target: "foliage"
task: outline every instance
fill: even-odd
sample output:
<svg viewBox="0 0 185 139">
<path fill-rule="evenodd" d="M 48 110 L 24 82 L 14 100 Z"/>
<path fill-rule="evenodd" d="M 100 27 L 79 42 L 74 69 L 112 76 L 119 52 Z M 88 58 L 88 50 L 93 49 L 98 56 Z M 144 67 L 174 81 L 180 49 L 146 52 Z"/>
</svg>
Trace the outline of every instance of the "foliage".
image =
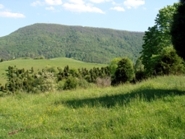
<svg viewBox="0 0 185 139">
<path fill-rule="evenodd" d="M 64 89 L 64 84 L 66 80 L 62 80 L 58 82 L 56 87 L 58 88 L 55 88 L 59 91 L 65 90 Z"/>
<path fill-rule="evenodd" d="M 81 88 L 88 89 L 90 87 L 90 83 L 88 82 L 86 82 L 88 81 L 83 78 L 79 78 L 77 82 L 78 82 L 78 87 Z"/>
<path fill-rule="evenodd" d="M 93 69 L 88 69 L 84 68 L 80 69 L 69 68 L 68 64 L 67 67 L 66 65 L 63 69 L 61 68 L 47 67 L 43 69 L 34 71 L 33 67 L 30 69 L 21 69 L 14 67 L 9 66 L 6 74 L 7 78 L 7 82 L 3 85 L 0 86 L 0 91 L 6 92 L 10 92 L 15 93 L 19 91 L 30 93 L 42 92 L 46 92 L 56 90 L 62 90 L 73 89 L 77 87 L 78 86 L 82 88 L 87 88 L 89 85 L 89 83 L 96 83 L 97 78 L 106 79 L 110 78 L 110 71 L 109 67 L 100 67 L 102 68 L 96 67 L 91 68 Z"/>
<path fill-rule="evenodd" d="M 181 74 L 185 72 L 185 67 L 182 59 L 177 55 L 175 50 L 171 47 L 167 48 L 163 49 L 163 50 L 160 55 L 159 55 L 154 58 L 157 61 L 154 61 L 153 70 L 154 68 L 153 74 L 158 75 L 162 75 L 177 74 Z"/>
<path fill-rule="evenodd" d="M 177 11 L 174 15 L 173 20 L 172 28 L 171 28 L 172 42 L 179 56 L 181 56 L 185 61 L 185 4 L 184 0 L 181 0 L 181 2 L 179 6 L 177 7 Z"/>
<path fill-rule="evenodd" d="M 151 73 L 153 62 L 153 57 L 156 55 L 160 54 L 163 49 L 163 48 L 171 46 L 172 43 L 171 40 L 170 30 L 172 25 L 173 20 L 173 16 L 176 11 L 179 4 L 177 3 L 173 4 L 173 5 L 162 8 L 157 15 L 156 19 L 155 20 L 155 24 L 153 27 L 149 27 L 148 30 L 149 31 L 146 31 L 144 36 L 143 39 L 144 40 L 143 49 L 141 53 L 141 56 L 142 62 L 147 73 Z"/>
<path fill-rule="evenodd" d="M 97 78 L 96 81 L 96 85 L 100 87 L 106 87 L 111 86 L 111 78 L 109 77 L 105 77 L 103 78 Z"/>
<path fill-rule="evenodd" d="M 144 70 L 144 64 L 143 66 L 141 58 L 138 58 L 135 63 L 134 67 L 135 77 L 132 82 L 135 83 L 143 80 L 147 78 Z"/>
<path fill-rule="evenodd" d="M 63 89 L 66 90 L 75 89 L 76 88 L 78 83 L 77 84 L 77 79 L 73 77 L 68 77 L 70 78 L 67 78 L 64 84 L 64 85 Z"/>
<path fill-rule="evenodd" d="M 12 66 L 17 65 L 15 66 L 19 69 L 23 69 L 28 70 L 33 66 L 35 71 L 40 70 L 41 72 L 43 68 L 45 72 L 46 71 L 54 73 L 52 74 L 57 74 L 59 69 L 63 70 L 63 68 L 67 65 L 71 66 L 70 67 L 70 69 L 75 69 L 81 68 L 79 69 L 86 67 L 88 70 L 93 68 L 94 67 L 99 68 L 107 66 L 107 64 L 105 64 L 89 63 L 80 61 L 69 58 L 59 57 L 61 58 L 47 59 L 35 60 L 30 58 L 24 59 L 22 58 L 13 60 L 5 61 L 0 63 L 0 83 L 4 85 L 5 84 L 7 79 L 6 76 L 6 71 L 8 68 L 8 66 Z"/>
<path fill-rule="evenodd" d="M 118 63 L 115 73 L 115 75 L 114 75 L 112 80 L 112 84 L 116 84 L 123 83 L 130 81 L 134 78 L 134 70 L 133 65 L 130 59 L 126 58 L 122 58 Z"/>
<path fill-rule="evenodd" d="M 95 67 L 89 70 L 85 69 L 87 68 L 78 69 L 80 76 L 85 79 L 89 82 L 91 83 L 95 83 L 97 78 L 104 78 L 109 77 L 111 76 L 110 69 L 108 66 L 106 67 L 97 68 Z"/>
<path fill-rule="evenodd" d="M 88 62 L 103 63 L 108 63 L 112 59 L 116 57 L 127 56 L 134 60 L 138 57 L 142 47 L 143 41 L 142 42 L 143 32 L 134 32 L 114 30 L 110 29 L 96 28 L 83 27 L 75 26 L 68 26 L 52 24 L 35 24 L 21 28 L 7 36 L 0 38 L 0 57 L 6 60 L 15 58 L 24 57 L 29 57 L 38 59 L 43 58 L 66 57 Z"/>
<path fill-rule="evenodd" d="M 109 65 L 110 71 L 111 71 L 111 75 L 112 77 L 115 73 L 116 69 L 118 65 L 118 63 L 122 58 L 120 56 L 119 58 L 115 58 L 112 60 L 111 61 Z"/>
<path fill-rule="evenodd" d="M 31 70 L 19 69 L 14 66 L 14 67 L 9 66 L 7 70 L 7 82 L 4 87 L 2 85 L 1 90 L 1 91 L 5 92 L 9 92 L 14 93 L 21 91 L 30 93 L 43 92 L 52 91 L 55 87 L 55 78 L 53 74 L 48 72 L 43 71 L 45 70 L 34 72 L 34 70 L 33 68 L 29 69 Z"/>
<path fill-rule="evenodd" d="M 144 71 L 144 64 L 143 66 L 141 58 L 138 58 L 135 63 L 134 68 L 135 72 L 140 71 Z"/>
</svg>

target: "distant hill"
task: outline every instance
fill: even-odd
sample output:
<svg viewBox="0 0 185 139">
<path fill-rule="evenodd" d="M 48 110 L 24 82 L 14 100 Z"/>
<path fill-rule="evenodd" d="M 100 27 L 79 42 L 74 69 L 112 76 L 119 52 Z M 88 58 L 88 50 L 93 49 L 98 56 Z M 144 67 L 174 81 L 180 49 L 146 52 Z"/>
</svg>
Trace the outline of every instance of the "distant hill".
<svg viewBox="0 0 185 139">
<path fill-rule="evenodd" d="M 134 60 L 138 57 L 141 50 L 143 41 L 142 40 L 144 33 L 140 32 L 134 32 L 115 30 L 111 29 L 99 28 L 86 27 L 76 26 L 69 26 L 54 24 L 44 24 L 38 23 L 40 24 L 35 24 L 21 28 L 7 36 L 0 38 L 0 58 L 5 59 L 10 59 L 22 57 L 33 57 L 31 58 L 42 56 L 46 58 L 63 57 L 73 58 L 79 60 L 88 62 L 105 63 L 109 62 L 112 59 L 116 57 L 124 57 L 126 56 Z"/>
</svg>

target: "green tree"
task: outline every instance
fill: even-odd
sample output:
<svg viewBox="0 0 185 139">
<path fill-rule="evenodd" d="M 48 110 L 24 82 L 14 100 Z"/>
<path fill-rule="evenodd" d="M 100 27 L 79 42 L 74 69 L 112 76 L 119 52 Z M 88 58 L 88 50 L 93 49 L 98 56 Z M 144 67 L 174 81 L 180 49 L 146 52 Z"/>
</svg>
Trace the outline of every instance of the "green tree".
<svg viewBox="0 0 185 139">
<path fill-rule="evenodd" d="M 135 82 L 140 81 L 146 78 L 145 75 L 144 68 L 144 64 L 143 66 L 141 58 L 138 58 L 135 63 L 134 67 L 135 75 L 135 79 L 134 80 Z"/>
<path fill-rule="evenodd" d="M 117 67 L 118 66 L 118 62 L 123 58 L 119 57 L 117 58 L 115 58 L 110 62 L 109 67 L 110 69 L 111 75 L 114 75 Z"/>
<path fill-rule="evenodd" d="M 160 75 L 179 74 L 180 74 L 184 73 L 185 69 L 183 61 L 177 54 L 173 47 L 166 47 L 160 54 L 155 57 L 156 60 L 155 61 L 153 65 L 154 66 L 153 68 L 154 70 L 153 69 L 153 74 Z"/>
<path fill-rule="evenodd" d="M 146 31 L 144 36 L 143 39 L 144 40 L 143 49 L 141 53 L 141 56 L 142 62 L 147 73 L 150 74 L 153 69 L 152 70 L 153 60 L 154 62 L 153 58 L 154 56 L 159 54 L 163 49 L 163 48 L 168 47 L 172 45 L 171 38 L 170 30 L 172 25 L 173 20 L 173 16 L 176 11 L 179 4 L 177 3 L 173 4 L 173 5 L 162 8 L 157 15 L 155 20 L 155 24 L 153 27 L 149 27 L 148 30 L 149 31 Z"/>
<path fill-rule="evenodd" d="M 144 71 L 144 65 L 142 64 L 142 60 L 139 58 L 138 58 L 135 63 L 134 68 L 135 72 L 140 71 Z"/>
<path fill-rule="evenodd" d="M 64 85 L 63 89 L 66 90 L 75 89 L 76 88 L 78 84 L 76 78 L 70 76 L 70 77 L 67 78 L 64 84 Z"/>
<path fill-rule="evenodd" d="M 181 56 L 185 61 L 185 0 L 180 0 L 181 3 L 180 4 L 177 9 L 177 11 L 174 15 L 173 20 L 172 28 L 171 28 L 172 42 L 179 56 Z"/>
<path fill-rule="evenodd" d="M 115 84 L 124 83 L 130 81 L 134 78 L 134 68 L 132 63 L 130 59 L 126 58 L 122 58 L 118 63 L 118 65 L 115 72 L 112 82 L 113 86 Z"/>
</svg>

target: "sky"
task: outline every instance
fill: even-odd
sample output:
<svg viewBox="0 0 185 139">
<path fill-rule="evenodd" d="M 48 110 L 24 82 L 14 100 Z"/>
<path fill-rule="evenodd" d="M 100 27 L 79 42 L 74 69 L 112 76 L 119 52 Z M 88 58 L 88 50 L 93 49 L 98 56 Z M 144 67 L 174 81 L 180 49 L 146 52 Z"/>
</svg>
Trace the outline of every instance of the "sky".
<svg viewBox="0 0 185 139">
<path fill-rule="evenodd" d="M 107 28 L 121 30 L 133 31 L 142 32 L 147 31 L 148 27 L 154 26 L 154 21 L 157 14 L 160 9 L 172 4 L 179 1 L 177 0 L 0 0 L 0 37 L 5 36 L 15 31 L 20 28 L 37 23 L 50 23 L 66 25 L 81 26 L 94 27 L 103 28 Z"/>
</svg>

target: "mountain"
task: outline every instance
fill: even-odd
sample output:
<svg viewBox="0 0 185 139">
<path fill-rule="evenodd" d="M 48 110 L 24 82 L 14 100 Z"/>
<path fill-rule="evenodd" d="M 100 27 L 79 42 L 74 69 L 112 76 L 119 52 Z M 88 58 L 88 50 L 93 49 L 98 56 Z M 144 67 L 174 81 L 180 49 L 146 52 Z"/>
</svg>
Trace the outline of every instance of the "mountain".
<svg viewBox="0 0 185 139">
<path fill-rule="evenodd" d="M 101 28 L 97 28 L 77 26 L 70 26 L 54 24 L 48 24 L 38 23 L 36 24 L 30 25 L 19 29 L 9 35 L 0 38 L 0 58 L 5 60 L 10 59 L 22 57 L 37 57 L 44 56 L 45 58 L 64 57 L 74 58 L 75 59 L 88 62 L 105 63 L 109 62 L 112 59 L 116 57 L 128 57 L 135 61 L 138 56 L 142 48 L 143 40 L 142 40 L 144 33 L 142 32 L 133 32 L 117 30 Z"/>
</svg>

